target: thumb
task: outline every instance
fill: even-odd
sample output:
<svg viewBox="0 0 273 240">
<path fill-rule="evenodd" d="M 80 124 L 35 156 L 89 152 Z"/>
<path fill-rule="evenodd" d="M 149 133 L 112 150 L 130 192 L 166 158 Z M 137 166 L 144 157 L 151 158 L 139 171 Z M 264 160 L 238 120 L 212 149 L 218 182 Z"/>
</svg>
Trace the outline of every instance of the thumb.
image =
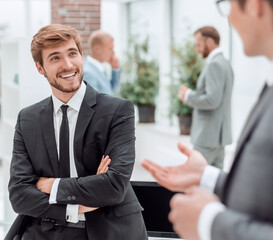
<svg viewBox="0 0 273 240">
<path fill-rule="evenodd" d="M 192 151 L 193 150 L 189 148 L 185 145 L 180 142 L 178 144 L 178 148 L 180 151 L 182 153 L 189 157 Z"/>
</svg>

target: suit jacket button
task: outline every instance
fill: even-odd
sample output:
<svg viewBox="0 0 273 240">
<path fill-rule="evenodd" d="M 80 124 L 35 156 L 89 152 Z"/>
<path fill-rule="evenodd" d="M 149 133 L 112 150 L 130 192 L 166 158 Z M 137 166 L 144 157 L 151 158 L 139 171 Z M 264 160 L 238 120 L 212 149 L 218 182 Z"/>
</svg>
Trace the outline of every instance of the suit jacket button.
<svg viewBox="0 0 273 240">
<path fill-rule="evenodd" d="M 72 198 L 71 197 L 71 196 L 68 196 L 67 198 L 70 202 Z"/>
<path fill-rule="evenodd" d="M 73 200 L 76 200 L 76 197 L 74 196 L 73 195 L 71 199 Z"/>
</svg>

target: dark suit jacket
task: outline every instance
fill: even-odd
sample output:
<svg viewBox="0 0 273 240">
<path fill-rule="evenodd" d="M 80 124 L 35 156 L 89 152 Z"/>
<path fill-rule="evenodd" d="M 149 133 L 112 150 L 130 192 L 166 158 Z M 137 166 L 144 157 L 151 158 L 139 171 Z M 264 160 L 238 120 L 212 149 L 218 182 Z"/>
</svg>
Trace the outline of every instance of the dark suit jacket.
<svg viewBox="0 0 273 240">
<path fill-rule="evenodd" d="M 261 97 L 249 118 L 239 140 L 235 156 L 234 162 L 229 174 L 222 173 L 219 178 L 216 187 L 215 192 L 226 205 L 227 210 L 217 215 L 212 226 L 212 240 L 261 240 L 273 240 L 273 87 L 270 87 Z"/>
<path fill-rule="evenodd" d="M 98 210 L 85 214 L 89 239 L 95 240 L 125 240 L 129 239 L 139 240 L 148 239 L 141 213 L 142 209 L 130 185 L 130 179 L 133 168 L 135 156 L 134 109 L 130 101 L 98 93 L 88 85 L 78 118 L 74 138 L 74 152 L 78 178 L 65 178 L 60 180 L 57 197 L 57 204 L 49 205 L 48 200 L 50 196 L 41 192 L 35 187 L 38 177 L 58 177 L 58 158 L 55 139 L 53 121 L 53 105 L 51 97 L 22 110 L 19 114 L 14 139 L 13 155 L 11 164 L 9 188 L 10 198 L 14 211 L 22 215 L 53 220 L 57 223 L 65 224 L 66 204 L 79 204 L 92 207 L 99 207 Z M 97 168 L 103 155 L 109 155 L 112 160 L 107 173 L 96 175 Z M 18 231 L 18 226 L 13 226 L 13 230 Z M 30 218 L 26 218 L 29 223 Z M 22 221 L 18 221 L 22 226 Z"/>
</svg>

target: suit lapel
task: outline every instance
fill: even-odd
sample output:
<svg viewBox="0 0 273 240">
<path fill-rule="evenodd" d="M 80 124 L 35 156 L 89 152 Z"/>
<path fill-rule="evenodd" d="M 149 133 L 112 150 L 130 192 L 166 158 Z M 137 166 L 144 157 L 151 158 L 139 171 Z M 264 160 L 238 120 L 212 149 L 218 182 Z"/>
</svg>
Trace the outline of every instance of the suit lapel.
<svg viewBox="0 0 273 240">
<path fill-rule="evenodd" d="M 54 174 L 54 176 L 59 176 L 58 171 L 58 156 L 57 152 L 55 135 L 54 131 L 53 114 L 53 104 L 51 96 L 43 107 L 42 111 L 41 112 L 41 125 L 45 143 L 49 156 L 52 166 Z"/>
<path fill-rule="evenodd" d="M 96 95 L 97 95 L 96 91 L 87 84 L 86 92 L 80 109 L 76 126 L 74 140 L 75 162 L 77 170 L 79 176 L 83 176 L 85 171 L 81 160 L 82 156 L 82 151 L 84 136 L 86 130 L 92 118 L 95 111 L 92 107 L 96 104 Z"/>
<path fill-rule="evenodd" d="M 241 135 L 240 139 L 239 139 L 237 148 L 235 154 L 235 159 L 236 161 L 237 157 L 245 143 L 245 142 L 250 135 L 255 125 L 262 116 L 266 110 L 269 104 L 272 103 L 273 99 L 273 87 L 271 87 L 266 90 L 266 91 L 260 98 L 252 111 L 244 128 Z"/>
</svg>

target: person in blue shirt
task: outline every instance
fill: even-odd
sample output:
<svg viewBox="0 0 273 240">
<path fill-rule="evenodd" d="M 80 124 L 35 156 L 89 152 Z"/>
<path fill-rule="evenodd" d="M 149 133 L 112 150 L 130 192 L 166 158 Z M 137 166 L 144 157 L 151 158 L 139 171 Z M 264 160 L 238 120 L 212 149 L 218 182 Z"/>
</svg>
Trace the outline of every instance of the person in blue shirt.
<svg viewBox="0 0 273 240">
<path fill-rule="evenodd" d="M 88 83 L 96 90 L 99 92 L 104 93 L 111 95 L 118 92 L 119 88 L 120 78 L 120 68 L 119 59 L 115 56 L 114 47 L 114 41 L 111 35 L 101 30 L 95 30 L 90 36 L 89 42 L 91 53 L 85 57 L 84 66 L 84 74 L 83 79 Z M 108 76 L 106 72 L 103 63 L 107 62 L 111 65 L 112 69 L 111 76 Z"/>
</svg>

